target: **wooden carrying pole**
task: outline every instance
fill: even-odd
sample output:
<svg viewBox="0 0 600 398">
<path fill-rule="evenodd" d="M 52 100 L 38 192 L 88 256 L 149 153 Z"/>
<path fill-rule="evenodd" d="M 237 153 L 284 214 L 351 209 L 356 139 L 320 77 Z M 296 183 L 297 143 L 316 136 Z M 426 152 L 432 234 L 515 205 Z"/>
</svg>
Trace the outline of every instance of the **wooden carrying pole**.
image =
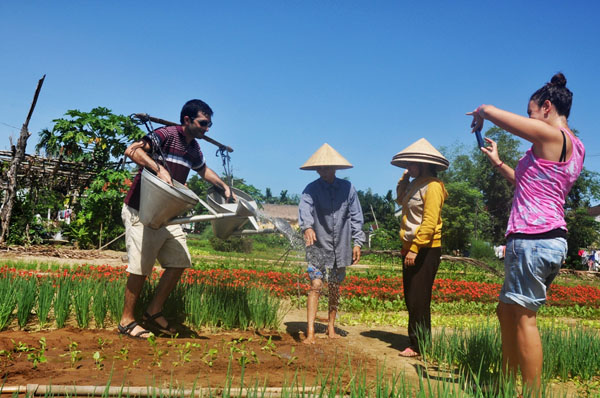
<svg viewBox="0 0 600 398">
<path fill-rule="evenodd" d="M 179 124 L 163 119 L 154 117 L 144 113 L 137 113 L 133 116 L 135 116 L 141 120 L 149 120 L 153 122 L 168 126 L 174 126 Z M 230 146 L 224 145 L 213 139 L 205 135 L 201 138 L 221 148 L 225 148 L 229 152 L 233 152 L 233 150 Z"/>
</svg>

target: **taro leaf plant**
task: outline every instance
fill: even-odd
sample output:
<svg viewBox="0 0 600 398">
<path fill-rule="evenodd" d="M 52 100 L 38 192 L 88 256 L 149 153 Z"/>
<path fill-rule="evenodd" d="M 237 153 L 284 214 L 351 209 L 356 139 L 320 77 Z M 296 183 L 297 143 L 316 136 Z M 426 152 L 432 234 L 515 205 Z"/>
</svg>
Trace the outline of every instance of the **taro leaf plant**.
<svg viewBox="0 0 600 398">
<path fill-rule="evenodd" d="M 44 150 L 47 156 L 60 157 L 66 161 L 81 163 L 92 177 L 85 186 L 76 187 L 78 197 L 72 199 L 75 216 L 74 222 L 69 225 L 66 232 L 83 247 L 102 244 L 118 236 L 122 231 L 120 216 L 121 203 L 127 190 L 131 172 L 120 167 L 124 151 L 130 143 L 143 137 L 145 133 L 127 116 L 113 114 L 110 110 L 104 107 L 97 107 L 88 112 L 73 110 L 66 111 L 66 118 L 55 119 L 53 128 L 41 131 L 37 151 Z"/>
</svg>

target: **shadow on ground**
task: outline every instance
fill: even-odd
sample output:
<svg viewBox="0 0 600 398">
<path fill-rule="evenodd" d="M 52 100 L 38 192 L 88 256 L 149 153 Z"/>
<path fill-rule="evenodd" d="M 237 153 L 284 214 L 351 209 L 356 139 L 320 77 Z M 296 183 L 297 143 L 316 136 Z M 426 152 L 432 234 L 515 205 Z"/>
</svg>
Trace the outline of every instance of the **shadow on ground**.
<svg viewBox="0 0 600 398">
<path fill-rule="evenodd" d="M 307 322 L 289 321 L 291 322 L 285 322 L 286 332 L 293 337 L 296 341 L 300 342 L 306 334 L 307 326 Z M 315 334 L 325 334 L 327 331 L 327 325 L 319 322 L 315 322 Z M 336 333 L 343 337 L 347 337 L 348 333 L 347 331 L 339 328 L 340 327 L 335 327 Z"/>
<path fill-rule="evenodd" d="M 369 338 L 374 338 L 389 344 L 389 347 L 396 350 L 401 351 L 408 347 L 410 344 L 410 340 L 407 335 L 390 332 L 386 331 L 378 330 L 369 330 L 360 333 L 360 335 Z"/>
</svg>

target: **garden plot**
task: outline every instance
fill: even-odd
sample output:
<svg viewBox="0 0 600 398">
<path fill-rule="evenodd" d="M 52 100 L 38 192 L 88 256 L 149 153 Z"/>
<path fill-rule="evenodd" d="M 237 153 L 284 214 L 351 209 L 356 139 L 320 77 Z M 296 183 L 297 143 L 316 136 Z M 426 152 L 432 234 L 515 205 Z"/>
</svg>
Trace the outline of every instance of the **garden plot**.
<svg viewBox="0 0 600 398">
<path fill-rule="evenodd" d="M 327 375 L 338 376 L 347 384 L 353 374 L 361 369 L 367 372 L 368 378 L 375 377 L 377 370 L 376 359 L 358 354 L 342 340 L 310 346 L 303 345 L 290 334 L 272 332 L 258 333 L 238 331 L 231 332 L 205 331 L 188 337 L 163 338 L 147 341 L 129 338 L 108 330 L 82 330 L 72 327 L 61 329 L 35 332 L 5 331 L 0 334 L 0 372 L 6 386 L 31 384 L 60 385 L 121 385 L 190 388 L 195 384 L 200 387 L 223 387 L 228 380 L 236 387 L 254 384 L 257 380 L 260 385 L 275 386 L 290 385 L 294 377 L 301 378 L 304 385 L 311 386 Z"/>
<path fill-rule="evenodd" d="M 0 370 L 5 386 L 31 382 L 43 384 L 100 384 L 188 388 L 193 386 L 222 388 L 228 383 L 234 387 L 254 384 L 280 387 L 291 384 L 309 386 L 325 383 L 336 391 L 342 388 L 349 393 L 358 380 L 361 384 L 357 388 L 380 388 L 383 379 L 379 371 L 385 366 L 387 376 L 396 372 L 403 378 L 395 385 L 408 391 L 428 389 L 431 385 L 462 392 L 443 396 L 485 396 L 473 391 L 457 372 L 479 368 L 483 352 L 486 359 L 487 384 L 494 385 L 499 361 L 498 333 L 493 312 L 499 283 L 479 276 L 470 281 L 464 273 L 459 280 L 444 278 L 436 281 L 433 307 L 434 338 L 432 350 L 422 360 L 398 358 L 398 352 L 408 344 L 400 278 L 390 273 L 381 274 L 372 272 L 349 275 L 344 285 L 343 313 L 339 323 L 341 340 L 319 339 L 315 346 L 305 346 L 301 342 L 306 325 L 306 313 L 302 300 L 309 285 L 304 273 L 294 268 L 271 267 L 237 268 L 249 264 L 233 259 L 217 268 L 201 263 L 187 271 L 165 310 L 166 314 L 183 313 L 183 317 L 174 320 L 180 333 L 177 338 L 162 337 L 147 342 L 118 335 L 115 330 L 120 314 L 123 282 L 126 274 L 123 267 L 89 265 L 67 269 L 39 264 L 5 265 L 0 271 L 0 304 L 0 321 L 4 330 L 0 334 Z M 583 395 L 597 396 L 600 364 L 598 356 L 587 354 L 600 351 L 600 343 L 594 329 L 600 304 L 600 292 L 595 286 L 557 285 L 546 307 L 550 313 L 540 320 L 551 321 L 557 316 L 578 316 L 577 325 L 560 321 L 552 324 L 552 329 L 543 328 L 544 345 L 553 352 L 545 354 L 547 369 L 544 382 L 557 384 L 556 391 L 571 390 Z M 37 293 L 32 296 L 24 293 L 28 284 L 37 285 Z M 146 289 L 140 300 L 142 310 L 152 291 Z M 445 336 L 443 331 L 450 319 L 455 320 Z M 325 325 L 319 322 L 317 331 L 324 331 Z M 288 313 L 284 319 L 279 318 L 282 309 Z M 483 328 L 474 328 L 475 324 L 487 325 Z M 223 297 L 230 301 L 223 306 Z"/>
</svg>

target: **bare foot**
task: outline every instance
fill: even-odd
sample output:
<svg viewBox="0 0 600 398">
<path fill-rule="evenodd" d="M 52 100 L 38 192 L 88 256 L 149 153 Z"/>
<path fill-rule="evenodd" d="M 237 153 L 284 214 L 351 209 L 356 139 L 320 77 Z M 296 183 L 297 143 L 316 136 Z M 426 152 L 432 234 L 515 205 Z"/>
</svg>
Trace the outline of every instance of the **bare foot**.
<svg viewBox="0 0 600 398">
<path fill-rule="evenodd" d="M 306 337 L 302 342 L 303 344 L 307 344 L 307 345 L 311 344 L 315 344 L 316 342 L 314 334 Z"/>
<path fill-rule="evenodd" d="M 407 347 L 407 348 L 399 353 L 400 356 L 403 357 L 417 357 L 421 355 L 410 347 Z"/>
</svg>

